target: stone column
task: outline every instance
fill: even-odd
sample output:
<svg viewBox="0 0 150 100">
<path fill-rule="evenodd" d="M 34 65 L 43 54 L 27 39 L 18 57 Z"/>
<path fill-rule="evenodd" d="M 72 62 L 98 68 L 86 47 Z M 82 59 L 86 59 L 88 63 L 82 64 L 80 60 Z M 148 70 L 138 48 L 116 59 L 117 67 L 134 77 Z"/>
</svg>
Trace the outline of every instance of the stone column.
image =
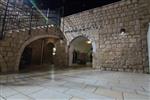
<svg viewBox="0 0 150 100">
<path fill-rule="evenodd" d="M 73 50 L 74 50 L 73 46 L 70 46 L 68 51 L 69 55 L 69 66 L 73 65 L 72 64 L 73 56 Z"/>
</svg>

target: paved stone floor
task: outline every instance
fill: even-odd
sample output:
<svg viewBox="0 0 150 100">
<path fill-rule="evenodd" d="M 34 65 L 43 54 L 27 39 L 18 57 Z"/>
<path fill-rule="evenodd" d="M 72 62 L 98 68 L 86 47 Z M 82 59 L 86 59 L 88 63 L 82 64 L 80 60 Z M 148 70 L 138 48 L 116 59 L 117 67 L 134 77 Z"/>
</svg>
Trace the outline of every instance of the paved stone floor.
<svg viewBox="0 0 150 100">
<path fill-rule="evenodd" d="M 0 100 L 150 100 L 150 75 L 133 73 L 115 72 L 101 71 L 89 69 L 79 69 L 77 70 L 71 70 L 61 71 L 53 72 L 55 71 L 24 73 L 18 74 L 4 75 L 0 75 Z"/>
</svg>

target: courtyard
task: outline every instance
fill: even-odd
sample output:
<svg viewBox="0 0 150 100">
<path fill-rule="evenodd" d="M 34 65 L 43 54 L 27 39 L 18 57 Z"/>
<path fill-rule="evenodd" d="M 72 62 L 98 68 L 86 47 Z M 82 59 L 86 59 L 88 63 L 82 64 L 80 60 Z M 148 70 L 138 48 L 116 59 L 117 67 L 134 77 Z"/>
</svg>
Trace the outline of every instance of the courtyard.
<svg viewBox="0 0 150 100">
<path fill-rule="evenodd" d="M 150 100 L 150 75 L 146 74 L 124 72 L 102 71 L 89 68 L 79 68 L 81 69 L 77 69 L 59 70 L 55 71 L 55 70 L 36 72 L 23 73 L 13 74 L 1 75 L 0 78 L 0 100 Z"/>
<path fill-rule="evenodd" d="M 0 100 L 150 100 L 150 0 L 0 0 Z"/>
</svg>

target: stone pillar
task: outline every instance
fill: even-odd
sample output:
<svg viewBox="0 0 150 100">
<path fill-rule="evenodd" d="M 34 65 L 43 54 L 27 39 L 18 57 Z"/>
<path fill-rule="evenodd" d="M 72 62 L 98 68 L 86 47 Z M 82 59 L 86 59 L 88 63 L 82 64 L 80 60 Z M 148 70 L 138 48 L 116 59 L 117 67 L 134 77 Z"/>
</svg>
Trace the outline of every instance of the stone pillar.
<svg viewBox="0 0 150 100">
<path fill-rule="evenodd" d="M 60 41 L 58 41 L 55 43 L 56 51 L 56 55 L 54 57 L 54 64 L 56 68 L 64 69 L 64 68 L 68 67 L 67 60 L 66 46 L 65 40 L 63 43 L 60 43 Z"/>
<path fill-rule="evenodd" d="M 148 36 L 147 35 L 148 45 L 148 50 L 149 62 L 149 73 L 150 71 L 150 23 L 149 23 Z"/>
<path fill-rule="evenodd" d="M 74 50 L 73 46 L 70 46 L 69 49 L 69 53 L 68 51 L 69 55 L 69 66 L 73 65 L 72 64 L 73 56 L 73 50 Z"/>
<path fill-rule="evenodd" d="M 1 72 L 7 72 L 7 66 L 2 56 L 0 54 L 0 66 Z"/>
</svg>

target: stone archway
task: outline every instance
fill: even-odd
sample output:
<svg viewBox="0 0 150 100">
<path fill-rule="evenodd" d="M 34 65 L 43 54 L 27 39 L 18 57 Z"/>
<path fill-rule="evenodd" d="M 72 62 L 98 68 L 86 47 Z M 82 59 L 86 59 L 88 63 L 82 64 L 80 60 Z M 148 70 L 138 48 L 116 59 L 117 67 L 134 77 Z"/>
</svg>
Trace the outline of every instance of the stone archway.
<svg viewBox="0 0 150 100">
<path fill-rule="evenodd" d="M 77 49 L 77 48 L 79 49 L 78 47 L 76 48 L 76 47 L 71 46 L 74 44 L 75 40 L 76 42 L 79 40 L 81 43 L 79 43 L 81 45 L 82 44 L 82 46 L 85 46 L 86 49 L 90 49 L 88 50 L 89 53 L 87 53 L 87 51 L 84 50 L 81 50 L 81 52 L 84 54 L 87 55 L 86 59 L 89 59 L 87 61 L 85 61 L 86 63 L 91 63 L 92 65 L 91 66 L 93 66 L 93 60 L 95 60 L 93 59 L 93 53 L 96 52 L 96 46 L 95 46 L 95 42 L 88 37 L 83 35 L 81 35 L 74 38 L 71 41 L 69 44 L 68 52 L 69 52 L 69 59 L 68 60 L 69 60 L 69 66 L 72 66 L 73 65 L 73 63 L 78 63 L 76 61 L 74 61 L 75 58 L 74 55 L 73 55 L 75 52 L 78 52 L 78 54 L 81 54 L 79 53 L 80 52 L 80 49 L 79 52 L 78 52 L 78 50 L 77 51 L 75 49 Z M 92 42 L 88 44 L 87 42 L 89 41 L 89 42 Z M 89 54 L 89 53 L 91 53 Z M 76 40 L 77 40 L 77 41 Z M 78 43 L 77 44 L 78 44 Z M 84 47 L 83 47 L 84 48 Z M 86 47 L 87 47 L 87 48 Z M 87 54 L 88 54 L 88 55 Z M 77 58 L 76 59 L 77 59 Z M 91 59 L 91 60 L 90 60 Z"/>
<path fill-rule="evenodd" d="M 41 36 L 36 36 L 32 38 L 31 38 L 23 43 L 20 48 L 18 52 L 16 62 L 15 71 L 18 71 L 19 70 L 19 66 L 22 54 L 26 46 L 27 46 L 34 41 L 39 40 L 37 39 L 47 38 L 51 38 L 58 39 L 58 37 L 57 36 L 49 35 L 39 35 Z"/>
</svg>

